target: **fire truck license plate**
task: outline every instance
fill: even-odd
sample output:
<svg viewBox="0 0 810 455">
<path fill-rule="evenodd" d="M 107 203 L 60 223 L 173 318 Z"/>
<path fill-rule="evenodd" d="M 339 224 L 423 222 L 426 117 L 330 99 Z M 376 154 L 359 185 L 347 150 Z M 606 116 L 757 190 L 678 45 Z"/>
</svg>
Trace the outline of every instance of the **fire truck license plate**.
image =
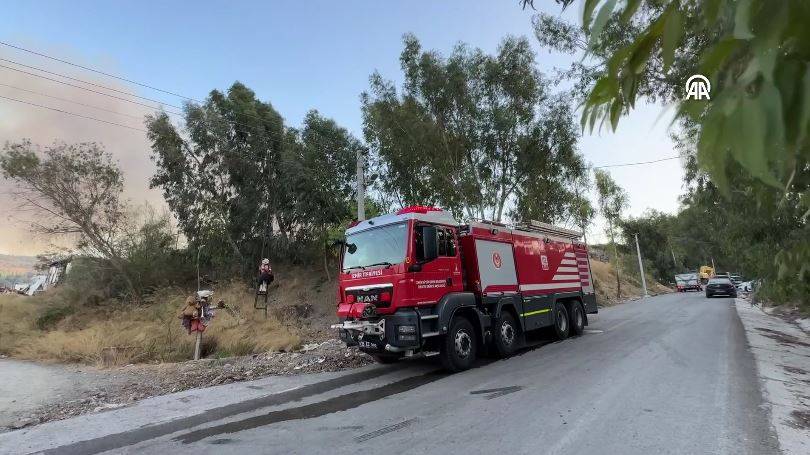
<svg viewBox="0 0 810 455">
<path fill-rule="evenodd" d="M 361 348 L 368 349 L 372 349 L 374 350 L 379 349 L 378 345 L 376 342 L 370 341 L 363 339 L 365 340 L 359 340 L 359 347 Z"/>
</svg>

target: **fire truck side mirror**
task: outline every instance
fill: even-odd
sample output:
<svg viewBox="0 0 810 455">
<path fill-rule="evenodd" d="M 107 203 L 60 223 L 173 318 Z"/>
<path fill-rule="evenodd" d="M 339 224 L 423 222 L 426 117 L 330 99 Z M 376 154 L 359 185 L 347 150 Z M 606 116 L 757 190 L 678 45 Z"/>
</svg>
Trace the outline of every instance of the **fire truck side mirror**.
<svg viewBox="0 0 810 455">
<path fill-rule="evenodd" d="M 436 226 L 426 225 L 424 226 L 420 226 L 422 237 L 422 245 L 423 249 L 422 253 L 423 262 L 427 262 L 437 258 L 438 256 L 438 242 L 437 231 Z"/>
</svg>

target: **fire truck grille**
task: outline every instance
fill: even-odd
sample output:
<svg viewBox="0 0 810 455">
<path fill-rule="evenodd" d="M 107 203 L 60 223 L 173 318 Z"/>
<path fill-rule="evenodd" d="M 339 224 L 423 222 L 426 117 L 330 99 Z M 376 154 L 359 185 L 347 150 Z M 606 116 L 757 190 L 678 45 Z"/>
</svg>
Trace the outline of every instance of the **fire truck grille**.
<svg viewBox="0 0 810 455">
<path fill-rule="evenodd" d="M 393 287 L 386 287 L 382 288 L 368 288 L 354 289 L 346 292 L 347 295 L 355 295 L 355 302 L 360 303 L 368 303 L 373 305 L 378 308 L 386 308 L 390 306 L 393 295 Z M 387 300 L 383 300 L 384 296 L 383 294 L 387 294 Z"/>
</svg>

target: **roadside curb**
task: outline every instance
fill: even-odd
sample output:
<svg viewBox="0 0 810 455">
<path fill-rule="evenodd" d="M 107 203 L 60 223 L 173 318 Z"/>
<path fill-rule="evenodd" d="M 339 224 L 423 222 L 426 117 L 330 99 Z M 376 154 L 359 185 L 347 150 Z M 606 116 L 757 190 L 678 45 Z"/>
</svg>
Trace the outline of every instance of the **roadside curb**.
<svg viewBox="0 0 810 455">
<path fill-rule="evenodd" d="M 810 397 L 808 393 L 810 386 L 810 337 L 796 325 L 772 315 L 742 299 L 735 299 L 736 310 L 743 324 L 750 349 L 756 362 L 758 374 L 764 397 L 768 407 L 771 422 L 777 434 L 780 447 L 786 455 L 810 453 Z"/>
</svg>

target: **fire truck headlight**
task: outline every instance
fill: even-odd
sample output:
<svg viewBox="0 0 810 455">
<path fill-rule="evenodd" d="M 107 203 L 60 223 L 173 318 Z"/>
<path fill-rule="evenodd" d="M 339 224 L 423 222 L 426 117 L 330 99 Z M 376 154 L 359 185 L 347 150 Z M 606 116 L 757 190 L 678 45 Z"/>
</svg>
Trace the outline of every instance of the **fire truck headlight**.
<svg viewBox="0 0 810 455">
<path fill-rule="evenodd" d="M 403 334 L 412 334 L 416 333 L 416 326 L 414 325 L 399 325 L 398 328 L 398 333 Z"/>
</svg>

